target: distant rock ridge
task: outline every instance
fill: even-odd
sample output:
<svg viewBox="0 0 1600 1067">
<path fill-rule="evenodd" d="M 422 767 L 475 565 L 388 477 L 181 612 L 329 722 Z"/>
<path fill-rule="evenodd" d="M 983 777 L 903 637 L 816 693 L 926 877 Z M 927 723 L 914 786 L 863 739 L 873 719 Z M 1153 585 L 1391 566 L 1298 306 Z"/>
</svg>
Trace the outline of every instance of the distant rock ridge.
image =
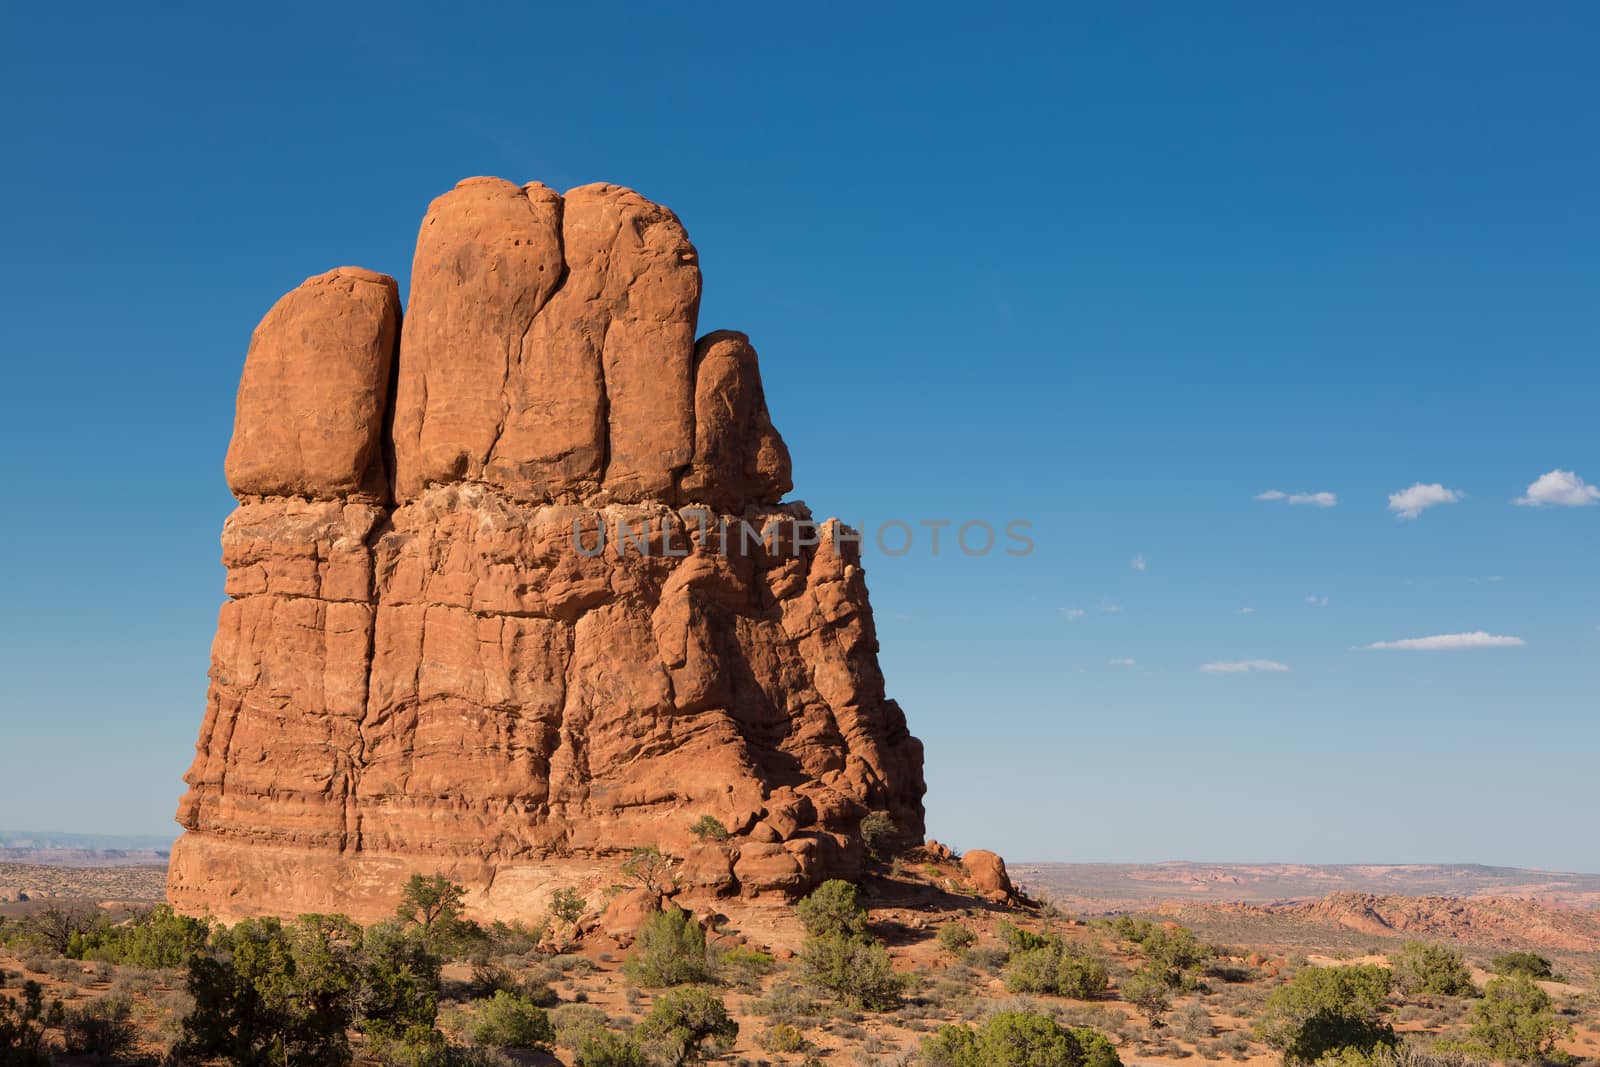
<svg viewBox="0 0 1600 1067">
<path fill-rule="evenodd" d="M 434 201 L 422 223 L 404 316 L 393 278 L 350 266 L 312 277 L 278 301 L 255 330 L 245 363 L 225 473 L 239 504 L 222 531 L 227 596 L 213 646 L 210 690 L 171 865 L 169 899 L 182 910 L 220 915 L 341 911 L 363 918 L 387 914 L 410 872 L 443 872 L 468 886 L 474 911 L 486 917 L 526 917 L 560 886 L 615 883 L 617 862 L 634 846 L 657 845 L 675 858 L 687 890 L 722 895 L 790 894 L 861 867 L 860 819 L 887 810 L 907 842 L 923 834 L 922 749 L 884 689 L 862 567 L 849 533 L 782 499 L 792 487 L 789 455 L 768 414 L 755 351 L 743 334 L 722 330 L 695 339 L 701 284 L 697 253 L 673 213 L 618 185 L 587 185 L 560 195 L 542 185 L 472 177 Z M 688 827 L 708 814 L 730 834 L 696 837 Z M 770 537 L 708 536 L 743 524 Z"/>
</svg>

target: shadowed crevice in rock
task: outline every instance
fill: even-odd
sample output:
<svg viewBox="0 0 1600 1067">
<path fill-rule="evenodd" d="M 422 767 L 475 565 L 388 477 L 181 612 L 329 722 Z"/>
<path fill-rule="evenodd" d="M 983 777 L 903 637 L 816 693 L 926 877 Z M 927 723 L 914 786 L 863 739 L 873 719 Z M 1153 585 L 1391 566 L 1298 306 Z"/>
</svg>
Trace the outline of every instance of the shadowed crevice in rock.
<svg viewBox="0 0 1600 1067">
<path fill-rule="evenodd" d="M 349 267 L 310 279 L 276 304 L 252 338 L 226 470 L 240 504 L 223 529 L 228 601 L 220 611 L 206 715 L 178 818 L 188 831 L 174 850 L 169 896 L 181 909 L 219 913 L 342 911 L 369 918 L 388 913 L 407 873 L 437 870 L 465 883 L 481 915 L 527 915 L 561 885 L 612 883 L 617 855 L 651 843 L 686 861 L 693 893 L 792 893 L 861 865 L 856 826 L 870 810 L 889 810 L 908 839 L 922 833 L 922 749 L 884 692 L 859 554 L 830 534 L 815 546 L 698 543 L 686 556 L 664 555 L 670 528 L 810 520 L 804 505 L 778 503 L 791 487 L 789 455 L 767 412 L 756 354 L 745 335 L 725 330 L 694 340 L 701 283 L 696 252 L 673 213 L 617 185 L 586 185 L 567 194 L 487 178 L 466 180 L 431 204 L 419 234 L 410 300 L 403 321 L 393 280 Z M 578 552 L 573 530 L 645 530 L 650 552 Z M 694 840 L 688 825 L 709 814 L 734 831 L 724 846 Z"/>
</svg>

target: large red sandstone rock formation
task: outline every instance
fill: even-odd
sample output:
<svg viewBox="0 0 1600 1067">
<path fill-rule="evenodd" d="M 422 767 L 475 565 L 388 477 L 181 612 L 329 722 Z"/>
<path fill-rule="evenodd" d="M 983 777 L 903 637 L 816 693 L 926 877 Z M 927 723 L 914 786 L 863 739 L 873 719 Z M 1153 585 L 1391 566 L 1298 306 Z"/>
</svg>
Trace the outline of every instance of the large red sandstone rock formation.
<svg viewBox="0 0 1600 1067">
<path fill-rule="evenodd" d="M 622 187 L 593 184 L 559 195 L 544 186 L 475 177 L 433 202 L 421 226 L 405 317 L 392 278 L 350 267 L 309 279 L 274 305 L 251 338 L 225 471 L 239 504 L 222 531 L 227 596 L 214 642 L 208 707 L 177 819 L 187 830 L 173 850 L 168 896 L 182 910 L 221 915 L 341 910 L 363 918 L 387 914 L 410 872 L 442 872 L 466 884 L 479 915 L 529 917 L 557 887 L 618 882 L 617 863 L 633 846 L 660 845 L 691 890 L 722 894 L 790 893 L 860 867 L 859 820 L 886 809 L 909 840 L 922 834 L 922 753 L 897 706 L 885 698 L 862 568 L 847 534 L 826 526 L 818 544 L 804 544 L 805 505 L 779 503 L 791 486 L 788 452 L 768 417 L 754 349 L 738 332 L 694 337 L 701 282 L 695 250 L 674 214 Z M 728 842 L 696 839 L 688 827 L 708 814 L 733 832 Z M 775 532 L 766 542 L 740 533 L 739 521 Z M 649 534 L 618 544 L 620 524 Z"/>
</svg>

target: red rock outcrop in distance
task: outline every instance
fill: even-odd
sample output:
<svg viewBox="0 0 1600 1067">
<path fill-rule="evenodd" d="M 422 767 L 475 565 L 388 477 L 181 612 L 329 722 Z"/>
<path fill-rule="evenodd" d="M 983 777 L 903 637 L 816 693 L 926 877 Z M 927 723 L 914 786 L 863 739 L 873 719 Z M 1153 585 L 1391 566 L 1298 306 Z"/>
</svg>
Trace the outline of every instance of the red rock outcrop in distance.
<svg viewBox="0 0 1600 1067">
<path fill-rule="evenodd" d="M 464 884 L 477 915 L 530 918 L 558 887 L 615 884 L 618 864 L 634 846 L 657 845 L 674 858 L 688 892 L 746 896 L 799 893 L 823 878 L 860 871 L 859 820 L 886 810 L 909 842 L 923 834 L 922 749 L 884 689 L 860 556 L 845 530 L 825 525 L 816 545 L 795 532 L 806 506 L 780 503 L 791 487 L 789 454 L 768 415 L 755 352 L 745 335 L 720 330 L 695 340 L 701 281 L 696 252 L 673 213 L 617 185 L 588 185 L 560 195 L 542 185 L 474 177 L 434 201 L 421 225 L 404 323 L 394 279 L 352 267 L 313 277 L 277 302 L 254 333 L 244 367 L 226 473 L 239 504 L 222 531 L 227 594 L 213 647 L 210 691 L 170 867 L 169 898 L 181 910 L 221 916 L 339 910 L 364 919 L 388 915 L 409 873 L 443 873 Z M 732 832 L 726 842 L 694 837 L 689 825 L 708 814 Z M 739 534 L 739 522 L 777 532 L 765 541 Z M 620 543 L 621 523 L 643 534 Z"/>
</svg>

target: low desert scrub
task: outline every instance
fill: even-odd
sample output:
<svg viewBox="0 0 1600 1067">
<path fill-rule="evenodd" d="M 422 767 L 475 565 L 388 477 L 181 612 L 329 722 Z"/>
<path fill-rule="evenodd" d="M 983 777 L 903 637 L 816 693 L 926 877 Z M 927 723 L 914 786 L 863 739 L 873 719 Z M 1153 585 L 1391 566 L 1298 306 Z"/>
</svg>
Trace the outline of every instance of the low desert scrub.
<svg viewBox="0 0 1600 1067">
<path fill-rule="evenodd" d="M 1211 1038 L 1215 1032 L 1215 1026 L 1208 1010 L 1201 1001 L 1195 1000 L 1184 1006 L 1177 1014 L 1174 1020 L 1174 1030 L 1183 1037 L 1196 1042 Z"/>
<path fill-rule="evenodd" d="M 1475 996 L 1478 992 L 1472 981 L 1461 951 L 1442 945 L 1408 942 L 1390 956 L 1395 988 L 1404 995 Z"/>
<path fill-rule="evenodd" d="M 467 1026 L 468 1035 L 473 1044 L 491 1048 L 546 1051 L 556 1038 L 555 1030 L 546 1012 L 526 997 L 500 988 L 490 998 L 477 1002 L 475 1017 Z"/>
<path fill-rule="evenodd" d="M 919 1045 L 919 1060 L 926 1067 L 1082 1067 L 1120 1067 L 1121 1062 L 1114 1047 L 1104 1036 L 1092 1030 L 1062 1027 L 1046 1014 L 1024 1011 L 1000 1011 L 991 1016 L 978 1028 L 954 1025 L 944 1027 Z"/>
<path fill-rule="evenodd" d="M 109 1062 L 122 1059 L 137 1043 L 138 1032 L 132 1020 L 131 1004 L 125 999 L 107 996 L 65 1010 L 62 1025 L 64 1049 L 70 1055 L 96 1057 L 97 1062 Z"/>
<path fill-rule="evenodd" d="M 623 972 L 630 983 L 647 988 L 659 988 L 709 981 L 712 972 L 704 928 L 685 909 L 674 907 L 652 915 L 640 930 L 633 950 L 624 965 Z"/>
</svg>

